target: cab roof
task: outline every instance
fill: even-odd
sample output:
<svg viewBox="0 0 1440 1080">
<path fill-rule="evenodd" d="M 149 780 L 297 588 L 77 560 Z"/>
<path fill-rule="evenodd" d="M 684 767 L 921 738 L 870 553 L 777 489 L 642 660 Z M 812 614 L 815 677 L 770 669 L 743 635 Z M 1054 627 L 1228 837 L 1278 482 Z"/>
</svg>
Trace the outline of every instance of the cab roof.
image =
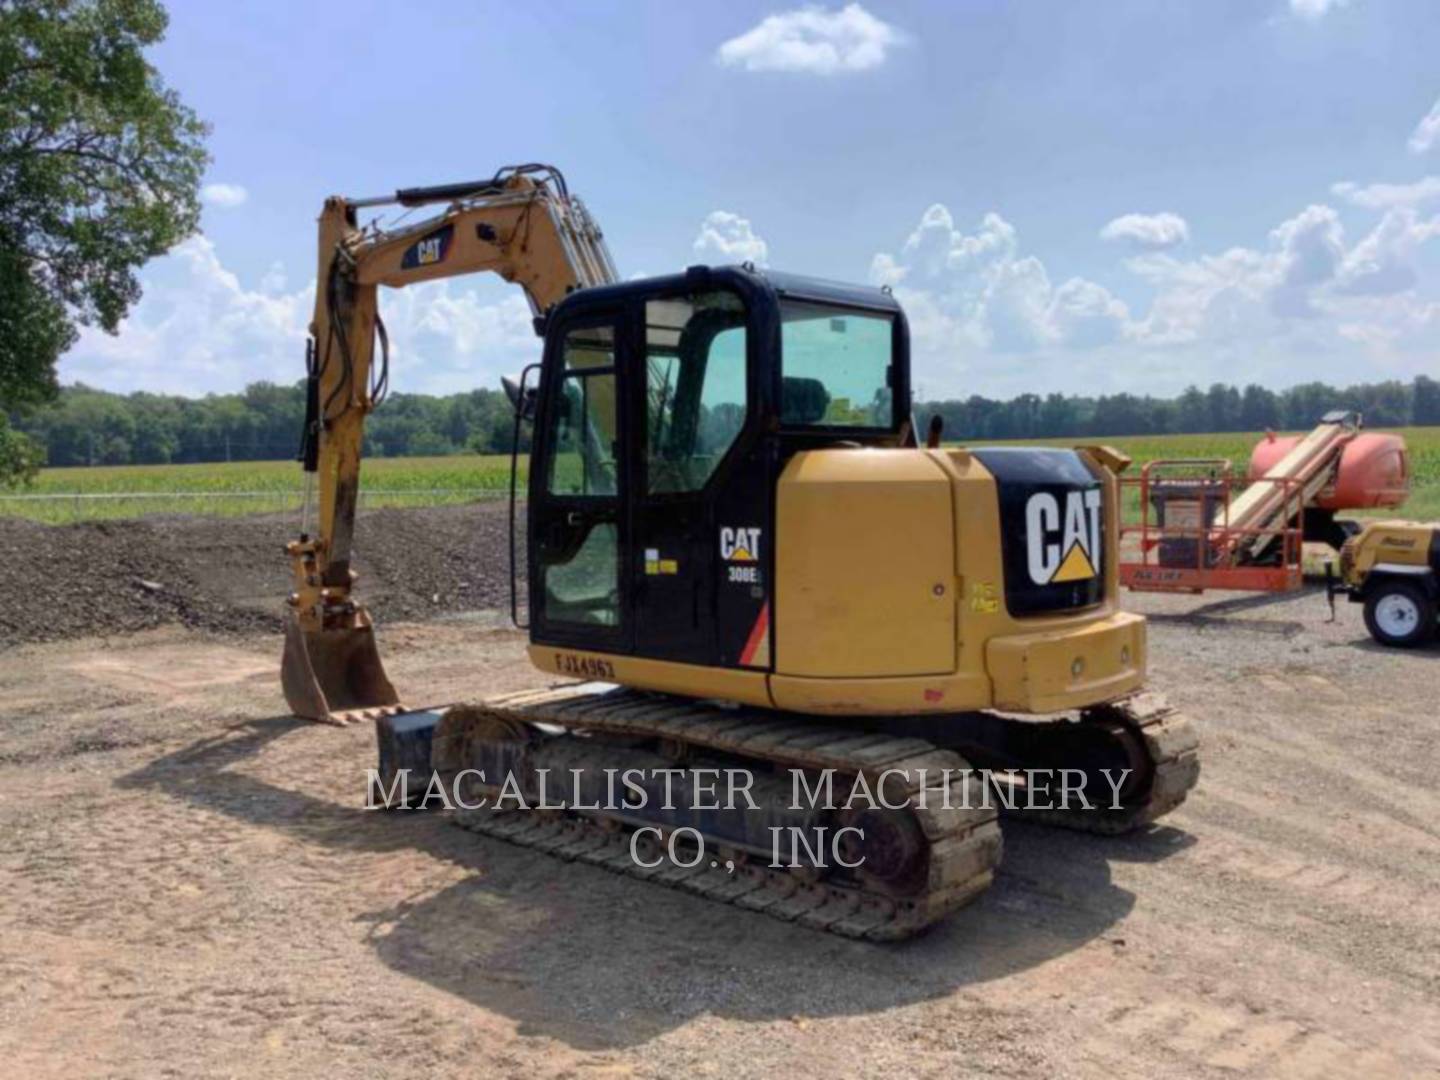
<svg viewBox="0 0 1440 1080">
<path fill-rule="evenodd" d="M 778 298 L 895 313 L 901 313 L 900 305 L 887 289 L 756 268 L 747 264 L 712 267 L 705 265 L 692 266 L 682 273 L 637 279 L 579 290 L 565 299 L 557 308 L 569 308 L 591 304 L 627 302 L 642 296 L 679 292 L 708 287 L 731 287 L 747 298 L 758 292 L 768 292 Z"/>
</svg>

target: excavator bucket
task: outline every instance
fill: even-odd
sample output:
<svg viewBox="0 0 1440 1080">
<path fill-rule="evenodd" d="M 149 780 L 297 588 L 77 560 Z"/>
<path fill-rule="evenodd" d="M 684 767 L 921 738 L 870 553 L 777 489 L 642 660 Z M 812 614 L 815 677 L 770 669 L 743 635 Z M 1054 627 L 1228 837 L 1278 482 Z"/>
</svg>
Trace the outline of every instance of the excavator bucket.
<svg viewBox="0 0 1440 1080">
<path fill-rule="evenodd" d="M 287 613 L 281 681 L 287 702 L 296 716 L 342 725 L 399 711 L 399 697 L 385 673 L 368 618 L 358 625 L 342 629 L 311 631 L 303 629 L 294 613 Z"/>
</svg>

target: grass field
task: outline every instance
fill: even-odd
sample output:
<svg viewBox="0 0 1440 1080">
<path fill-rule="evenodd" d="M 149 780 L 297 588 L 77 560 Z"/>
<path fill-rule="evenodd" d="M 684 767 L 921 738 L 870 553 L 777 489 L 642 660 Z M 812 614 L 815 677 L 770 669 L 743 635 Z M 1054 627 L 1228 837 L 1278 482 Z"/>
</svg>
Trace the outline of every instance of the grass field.
<svg viewBox="0 0 1440 1080">
<path fill-rule="evenodd" d="M 49 522 L 131 517 L 164 513 L 203 513 L 231 515 L 297 508 L 302 493 L 302 474 L 294 461 L 185 465 L 46 469 L 28 494 L 52 496 L 39 501 L 0 495 L 0 515 L 21 515 Z M 460 502 L 506 492 L 509 480 L 508 456 L 457 455 L 448 457 L 368 459 L 362 473 L 362 506 L 425 505 Z M 1230 458 L 1242 473 L 1258 434 L 1213 434 L 1205 435 L 1114 437 L 1101 440 L 1128 453 L 1138 464 L 1159 458 L 1193 457 Z M 1409 446 L 1415 484 L 1411 500 L 1400 513 L 1411 518 L 1440 520 L 1440 427 L 1398 429 Z M 1066 446 L 1085 440 L 1070 439 L 1026 440 L 1030 443 Z M 521 460 L 522 486 L 526 464 Z"/>
<path fill-rule="evenodd" d="M 1173 458 L 1222 458 L 1231 460 L 1238 475 L 1244 474 L 1252 449 L 1262 434 L 1223 433 L 1219 434 L 1113 437 L 1086 440 L 1114 446 L 1134 459 L 1136 468 L 1149 461 Z M 1398 511 L 1346 512 L 1347 516 L 1400 516 L 1423 520 L 1440 520 L 1440 427 L 1408 427 L 1391 429 L 1404 437 L 1410 457 L 1413 477 L 1412 495 L 1406 505 Z M 1081 440 L 1071 439 L 1026 440 L 1033 444 L 1069 446 Z"/>
<path fill-rule="evenodd" d="M 43 469 L 34 487 L 23 493 L 0 493 L 0 515 L 18 515 L 52 523 L 176 513 L 202 513 L 228 516 L 299 508 L 303 490 L 303 473 L 294 461 Z M 424 458 L 367 459 L 362 470 L 362 507 L 433 505 L 501 495 L 508 491 L 510 460 L 507 455 L 470 455 Z M 525 476 L 525 462 L 521 460 L 521 481 Z"/>
</svg>

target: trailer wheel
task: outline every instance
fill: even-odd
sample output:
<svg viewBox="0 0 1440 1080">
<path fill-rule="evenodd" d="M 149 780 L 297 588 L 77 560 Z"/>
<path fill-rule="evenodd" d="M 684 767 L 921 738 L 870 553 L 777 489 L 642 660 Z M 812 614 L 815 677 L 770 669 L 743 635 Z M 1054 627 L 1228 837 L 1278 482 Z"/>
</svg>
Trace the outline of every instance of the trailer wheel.
<svg viewBox="0 0 1440 1080">
<path fill-rule="evenodd" d="M 1436 628 L 1436 607 L 1426 592 L 1412 582 L 1399 580 L 1385 580 L 1374 586 L 1365 600 L 1364 615 L 1367 628 L 1374 639 L 1384 645 L 1398 647 L 1414 647 L 1429 641 L 1434 635 Z"/>
</svg>

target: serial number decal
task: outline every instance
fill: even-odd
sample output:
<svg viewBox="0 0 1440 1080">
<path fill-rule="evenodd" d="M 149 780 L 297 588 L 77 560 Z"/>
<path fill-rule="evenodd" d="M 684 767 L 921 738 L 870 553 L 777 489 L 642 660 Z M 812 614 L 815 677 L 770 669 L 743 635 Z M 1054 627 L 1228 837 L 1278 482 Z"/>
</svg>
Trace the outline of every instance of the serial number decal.
<svg viewBox="0 0 1440 1080">
<path fill-rule="evenodd" d="M 607 660 L 575 654 L 556 652 L 554 656 L 557 669 L 562 673 L 590 678 L 611 680 L 615 680 L 615 670 L 613 664 Z"/>
</svg>

